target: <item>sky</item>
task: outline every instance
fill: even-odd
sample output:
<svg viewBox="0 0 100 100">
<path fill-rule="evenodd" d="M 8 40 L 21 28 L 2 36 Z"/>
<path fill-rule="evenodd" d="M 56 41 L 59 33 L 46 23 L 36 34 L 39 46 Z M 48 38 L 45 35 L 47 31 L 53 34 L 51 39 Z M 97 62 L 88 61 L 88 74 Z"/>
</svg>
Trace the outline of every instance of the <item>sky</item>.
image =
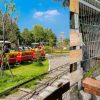
<svg viewBox="0 0 100 100">
<path fill-rule="evenodd" d="M 29 28 L 27 29 L 32 30 L 34 25 L 34 24 L 38 24 L 43 26 L 45 28 L 51 28 L 55 34 L 56 34 L 58 38 L 59 37 L 61 32 L 65 33 L 64 34 L 64 37 L 69 37 L 69 9 L 67 8 L 62 7 L 62 6 L 61 2 L 55 2 L 52 0 L 14 0 L 14 1 L 16 4 L 16 10 L 19 17 L 18 24 L 19 27 L 22 32 L 24 28 Z"/>
</svg>

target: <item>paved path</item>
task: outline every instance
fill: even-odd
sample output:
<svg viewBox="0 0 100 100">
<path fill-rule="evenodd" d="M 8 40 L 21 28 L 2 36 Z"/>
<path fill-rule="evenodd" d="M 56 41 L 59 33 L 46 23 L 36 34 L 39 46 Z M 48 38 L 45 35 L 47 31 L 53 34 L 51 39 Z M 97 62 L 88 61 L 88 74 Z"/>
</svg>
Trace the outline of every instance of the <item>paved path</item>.
<svg viewBox="0 0 100 100">
<path fill-rule="evenodd" d="M 65 65 L 65 64 L 69 62 L 68 60 L 69 58 L 67 54 L 62 54 L 64 55 L 59 55 L 53 56 L 51 55 L 48 57 L 49 61 L 49 70 L 51 70 L 58 67 L 59 66 Z"/>
</svg>

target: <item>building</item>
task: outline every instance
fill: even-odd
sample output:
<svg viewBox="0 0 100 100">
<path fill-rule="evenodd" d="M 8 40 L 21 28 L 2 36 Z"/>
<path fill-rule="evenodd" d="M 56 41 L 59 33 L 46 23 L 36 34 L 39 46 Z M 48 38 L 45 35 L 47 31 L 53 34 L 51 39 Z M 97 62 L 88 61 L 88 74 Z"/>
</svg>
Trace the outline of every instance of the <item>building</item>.
<svg viewBox="0 0 100 100">
<path fill-rule="evenodd" d="M 92 67 L 96 65 L 97 61 L 100 57 L 100 0 L 70 0 L 70 29 L 71 27 L 70 36 L 70 65 L 70 70 L 71 72 L 79 68 L 83 67 L 84 70 L 87 71 Z"/>
</svg>

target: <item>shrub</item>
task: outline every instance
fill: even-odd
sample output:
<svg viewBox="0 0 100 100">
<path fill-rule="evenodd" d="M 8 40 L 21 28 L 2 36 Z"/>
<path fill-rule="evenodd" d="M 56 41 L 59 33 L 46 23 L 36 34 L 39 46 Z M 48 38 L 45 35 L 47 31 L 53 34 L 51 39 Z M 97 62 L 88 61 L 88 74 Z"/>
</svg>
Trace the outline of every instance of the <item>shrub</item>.
<svg viewBox="0 0 100 100">
<path fill-rule="evenodd" d="M 45 49 L 46 53 L 50 53 L 54 52 L 53 48 L 49 46 L 45 46 Z"/>
</svg>

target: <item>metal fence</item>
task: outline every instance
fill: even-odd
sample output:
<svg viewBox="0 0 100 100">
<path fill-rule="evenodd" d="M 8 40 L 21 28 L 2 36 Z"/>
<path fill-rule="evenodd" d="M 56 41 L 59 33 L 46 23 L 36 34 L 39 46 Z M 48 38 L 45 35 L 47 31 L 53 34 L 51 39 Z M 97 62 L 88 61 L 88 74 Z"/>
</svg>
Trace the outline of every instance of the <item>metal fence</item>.
<svg viewBox="0 0 100 100">
<path fill-rule="evenodd" d="M 91 67 L 95 66 L 97 63 L 97 58 L 99 61 L 100 57 L 100 4 L 99 0 L 97 3 L 97 0 L 82 0 L 82 3 L 81 0 L 78 1 L 80 1 L 79 4 L 79 25 L 80 33 L 82 33 L 82 38 L 83 44 L 82 42 L 83 57 L 82 66 L 85 67 L 87 68 L 85 69 L 89 69 Z"/>
</svg>

